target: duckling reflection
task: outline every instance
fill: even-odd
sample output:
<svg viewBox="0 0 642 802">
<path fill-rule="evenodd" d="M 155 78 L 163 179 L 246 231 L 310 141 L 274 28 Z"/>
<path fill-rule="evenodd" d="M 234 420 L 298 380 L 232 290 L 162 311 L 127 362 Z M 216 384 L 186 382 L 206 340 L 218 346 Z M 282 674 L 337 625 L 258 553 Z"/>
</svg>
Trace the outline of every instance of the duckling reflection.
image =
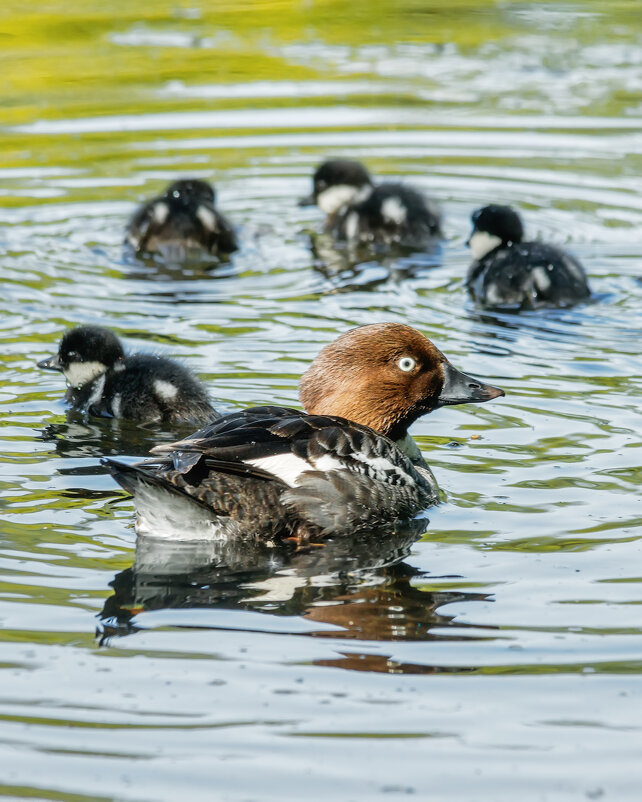
<svg viewBox="0 0 642 802">
<path fill-rule="evenodd" d="M 150 282 L 148 291 L 159 297 L 171 297 L 179 295 L 169 289 L 165 292 L 157 290 L 159 285 L 166 284 L 169 288 L 173 284 L 179 284 L 182 293 L 196 293 L 200 287 L 199 282 L 206 280 L 210 282 L 227 278 L 236 273 L 236 269 L 229 256 L 221 260 L 205 252 L 188 253 L 183 259 L 172 259 L 170 255 L 144 254 L 134 255 L 132 251 L 125 250 L 121 258 L 121 263 L 126 269 L 126 275 L 128 279 Z"/>
<path fill-rule="evenodd" d="M 171 442 L 175 440 L 178 432 L 190 434 L 194 427 L 190 425 L 173 426 L 172 430 L 143 425 L 128 420 L 113 418 L 90 418 L 81 411 L 71 409 L 66 412 L 64 422 L 47 424 L 40 432 L 37 439 L 54 445 L 56 454 L 64 458 L 92 458 L 99 459 L 105 456 L 120 456 L 124 453 L 133 456 L 147 457 L 151 448 L 161 442 Z M 104 467 L 96 464 L 92 473 L 106 473 Z"/>
<path fill-rule="evenodd" d="M 586 324 L 590 319 L 593 324 L 595 319 L 585 316 L 584 307 L 569 309 L 545 309 L 545 313 L 526 310 L 520 312 L 468 309 L 468 316 L 472 326 L 471 332 L 478 336 L 509 344 L 513 344 L 527 332 L 537 340 L 560 343 L 576 341 L 578 335 L 586 336 Z"/>
<path fill-rule="evenodd" d="M 313 257 L 313 268 L 332 284 L 332 292 L 345 292 L 374 289 L 387 282 L 399 283 L 418 276 L 425 270 L 440 266 L 443 260 L 443 250 L 441 240 L 435 238 L 421 253 L 398 244 L 377 250 L 376 246 L 348 242 L 338 243 L 327 233 L 311 233 L 310 238 L 310 247 Z"/>
<path fill-rule="evenodd" d="M 463 639 L 469 626 L 438 610 L 450 602 L 486 600 L 488 595 L 477 593 L 425 590 L 417 582 L 422 572 L 403 561 L 426 521 L 404 531 L 332 540 L 320 547 L 297 548 L 291 543 L 269 544 L 253 541 L 204 542 L 180 544 L 138 537 L 135 564 L 116 575 L 111 585 L 114 591 L 101 612 L 101 643 L 108 643 L 111 637 L 137 632 L 136 615 L 143 612 L 171 608 L 244 610 L 285 617 L 298 617 L 320 624 L 319 628 L 304 633 L 308 636 L 359 641 L 410 641 Z M 399 663 L 388 656 L 345 653 L 336 659 L 319 661 L 320 665 L 332 665 L 353 670 L 382 671 L 389 673 L 432 673 L 439 668 Z"/>
</svg>

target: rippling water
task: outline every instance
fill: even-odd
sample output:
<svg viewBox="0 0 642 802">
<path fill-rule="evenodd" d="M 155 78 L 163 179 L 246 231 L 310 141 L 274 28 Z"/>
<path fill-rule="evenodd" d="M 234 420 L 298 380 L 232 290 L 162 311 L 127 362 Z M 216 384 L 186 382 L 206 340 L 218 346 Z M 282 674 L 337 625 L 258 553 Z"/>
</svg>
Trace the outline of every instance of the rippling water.
<svg viewBox="0 0 642 802">
<path fill-rule="evenodd" d="M 642 199 L 640 189 L 642 54 L 637 4 L 595 2 L 426 4 L 251 3 L 208 8 L 169 2 L 70 6 L 40 2 L 27 9 L 11 0 L 1 13 L 3 59 L 0 204 L 3 524 L 0 533 L 0 795 L 11 798 L 98 800 L 406 799 L 519 800 L 640 799 L 642 643 L 640 338 Z M 297 378 L 324 343 L 349 326 L 381 320 L 407 321 L 435 340 L 456 365 L 506 389 L 508 397 L 488 405 L 441 410 L 413 428 L 445 497 L 419 541 L 335 543 L 305 555 L 215 546 L 174 549 L 134 540 L 131 504 L 98 465 L 103 454 L 139 455 L 172 432 L 150 432 L 66 413 L 60 377 L 34 369 L 71 324 L 100 323 L 114 328 L 131 347 L 179 357 L 206 379 L 221 409 L 265 402 L 297 404 Z M 296 206 L 318 161 L 333 153 L 362 159 L 379 175 L 402 177 L 444 202 L 447 239 L 439 253 L 348 263 L 319 240 L 320 212 Z M 464 290 L 470 210 L 488 201 L 515 203 L 523 211 L 529 233 L 568 246 L 588 267 L 596 302 L 568 311 L 489 315 L 474 309 Z M 239 225 L 242 250 L 215 271 L 129 262 L 120 250 L 124 223 L 138 202 L 182 174 L 215 180 L 222 209 Z"/>
</svg>

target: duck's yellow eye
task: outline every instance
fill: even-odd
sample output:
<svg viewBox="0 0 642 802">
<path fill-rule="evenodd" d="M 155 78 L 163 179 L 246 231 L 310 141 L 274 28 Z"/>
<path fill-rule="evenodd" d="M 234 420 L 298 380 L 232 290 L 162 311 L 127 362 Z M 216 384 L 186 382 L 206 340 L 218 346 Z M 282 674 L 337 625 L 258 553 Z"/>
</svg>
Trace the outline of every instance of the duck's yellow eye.
<svg viewBox="0 0 642 802">
<path fill-rule="evenodd" d="M 415 360 L 411 357 L 407 356 L 399 359 L 397 365 L 401 370 L 405 372 L 409 372 L 413 370 L 416 364 Z"/>
</svg>

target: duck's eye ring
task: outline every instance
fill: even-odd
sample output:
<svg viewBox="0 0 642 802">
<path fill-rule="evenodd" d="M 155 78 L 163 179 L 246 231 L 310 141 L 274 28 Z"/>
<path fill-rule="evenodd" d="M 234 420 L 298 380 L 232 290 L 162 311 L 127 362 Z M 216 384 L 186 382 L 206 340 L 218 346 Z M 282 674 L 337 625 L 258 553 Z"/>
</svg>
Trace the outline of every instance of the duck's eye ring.
<svg viewBox="0 0 642 802">
<path fill-rule="evenodd" d="M 66 352 L 68 353 L 65 356 L 68 361 L 73 360 L 78 356 L 77 352 L 73 351 Z"/>
<path fill-rule="evenodd" d="M 416 361 L 412 357 L 406 356 L 401 358 L 397 362 L 397 367 L 404 372 L 410 372 L 416 367 Z"/>
</svg>

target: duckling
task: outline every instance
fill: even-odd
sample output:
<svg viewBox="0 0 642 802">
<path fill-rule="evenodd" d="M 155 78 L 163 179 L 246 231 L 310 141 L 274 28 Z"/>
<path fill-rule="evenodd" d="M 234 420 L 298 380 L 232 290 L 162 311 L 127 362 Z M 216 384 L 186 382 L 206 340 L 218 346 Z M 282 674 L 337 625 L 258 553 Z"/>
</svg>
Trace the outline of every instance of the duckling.
<svg viewBox="0 0 642 802">
<path fill-rule="evenodd" d="M 164 423 L 172 425 L 203 425 L 221 416 L 211 406 L 205 387 L 188 369 L 173 360 L 149 354 L 126 355 L 118 337 L 108 329 L 96 326 L 80 326 L 66 332 L 62 338 L 57 353 L 37 363 L 38 367 L 62 372 L 69 385 L 65 397 L 72 407 L 97 416 L 128 419 L 140 423 Z"/>
<path fill-rule="evenodd" d="M 169 539 L 292 538 L 304 542 L 313 537 L 349 534 L 405 524 L 439 499 L 435 480 L 407 428 L 420 417 L 442 406 L 482 402 L 504 395 L 503 391 L 458 371 L 425 335 L 408 326 L 391 322 L 362 326 L 344 333 L 321 351 L 300 382 L 300 398 L 307 412 L 279 406 L 254 407 L 230 414 L 181 441 L 152 449 L 159 457 L 133 465 L 105 460 L 116 481 L 134 496 L 137 534 Z"/>
<path fill-rule="evenodd" d="M 314 174 L 312 195 L 300 201 L 300 205 L 317 205 L 327 216 L 325 227 L 337 240 L 358 243 L 398 244 L 406 247 L 421 248 L 441 234 L 441 213 L 437 203 L 411 187 L 399 183 L 387 182 L 375 185 L 369 172 L 361 162 L 341 159 L 326 161 L 319 166 Z"/>
<path fill-rule="evenodd" d="M 231 224 L 215 207 L 215 190 L 209 183 L 196 179 L 182 179 L 171 184 L 163 194 L 142 205 L 135 213 L 128 224 L 125 241 L 138 253 L 155 253 L 172 260 L 183 261 L 194 254 L 205 252 L 220 257 L 227 256 L 238 249 L 237 239 Z"/>
<path fill-rule="evenodd" d="M 535 241 L 523 241 L 524 231 L 522 222 L 517 212 L 509 206 L 489 205 L 474 212 L 472 216 L 473 230 L 467 243 L 475 260 L 469 267 L 466 284 L 473 298 L 481 305 L 492 308 L 510 308 L 565 307 L 588 299 L 591 293 L 585 272 L 579 261 L 555 246 Z"/>
</svg>

